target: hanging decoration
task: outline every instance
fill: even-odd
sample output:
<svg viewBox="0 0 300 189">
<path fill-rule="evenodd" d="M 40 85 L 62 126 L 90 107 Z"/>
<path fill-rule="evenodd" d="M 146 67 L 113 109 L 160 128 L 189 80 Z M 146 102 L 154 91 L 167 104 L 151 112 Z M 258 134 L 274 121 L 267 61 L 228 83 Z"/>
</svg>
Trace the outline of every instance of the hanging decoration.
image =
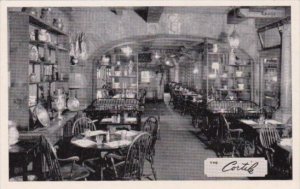
<svg viewBox="0 0 300 189">
<path fill-rule="evenodd" d="M 78 60 L 86 60 L 88 56 L 87 51 L 87 39 L 85 33 L 81 32 L 79 33 L 74 33 L 70 35 L 70 45 L 71 49 L 70 51 L 71 61 L 73 64 L 77 64 L 78 62 Z"/>
</svg>

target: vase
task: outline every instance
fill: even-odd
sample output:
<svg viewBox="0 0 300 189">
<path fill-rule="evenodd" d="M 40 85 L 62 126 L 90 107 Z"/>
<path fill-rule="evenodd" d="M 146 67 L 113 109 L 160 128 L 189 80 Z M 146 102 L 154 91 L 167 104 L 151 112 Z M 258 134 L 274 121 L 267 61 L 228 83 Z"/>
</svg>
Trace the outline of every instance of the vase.
<svg viewBox="0 0 300 189">
<path fill-rule="evenodd" d="M 35 73 L 31 73 L 30 76 L 30 82 L 36 82 L 37 78 L 37 77 Z"/>
<path fill-rule="evenodd" d="M 51 14 L 50 16 L 51 9 L 49 8 L 42 8 L 41 10 L 41 14 L 40 18 L 44 20 L 49 23 L 50 22 L 52 21 L 50 20 L 51 18 L 50 19 Z"/>
<path fill-rule="evenodd" d="M 53 19 L 53 26 L 54 26 L 59 29 L 62 30 L 63 30 L 64 25 L 63 24 L 62 19 L 58 18 L 59 19 L 54 18 L 56 19 Z"/>
<path fill-rule="evenodd" d="M 10 121 L 9 119 L 8 123 L 9 131 L 9 148 L 12 145 L 16 144 L 18 142 L 19 138 L 19 133 L 17 129 L 17 125 L 14 121 Z"/>
<path fill-rule="evenodd" d="M 69 98 L 67 102 L 67 106 L 70 111 L 78 111 L 80 106 L 80 102 L 79 101 L 76 97 L 74 91 L 73 91 L 71 90 L 70 92 L 72 91 L 72 93 L 71 92 L 69 97 Z"/>
<path fill-rule="evenodd" d="M 40 41 L 44 41 L 44 42 L 48 40 L 48 36 L 47 31 L 48 30 L 42 29 L 40 31 L 39 29 L 38 36 L 38 40 Z"/>
<path fill-rule="evenodd" d="M 56 108 L 58 112 L 58 119 L 61 120 L 63 119 L 62 113 L 66 108 L 66 98 L 64 93 L 62 89 L 57 89 L 57 95 L 55 101 L 56 104 Z"/>
</svg>

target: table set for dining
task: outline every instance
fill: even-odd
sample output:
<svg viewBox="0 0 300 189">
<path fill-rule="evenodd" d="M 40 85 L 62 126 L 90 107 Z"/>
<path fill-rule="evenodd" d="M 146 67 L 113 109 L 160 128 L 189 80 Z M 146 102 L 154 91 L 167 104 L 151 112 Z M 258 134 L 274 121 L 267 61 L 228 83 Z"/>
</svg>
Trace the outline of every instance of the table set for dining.
<svg viewBox="0 0 300 189">
<path fill-rule="evenodd" d="M 281 169 L 287 172 L 292 172 L 286 167 L 291 167 L 292 147 L 292 138 L 291 134 L 292 129 L 291 124 L 286 124 L 272 118 L 274 112 L 270 112 L 268 108 L 262 107 L 251 101 L 245 100 L 211 100 L 207 101 L 202 96 L 183 88 L 176 85 L 170 91 L 171 97 L 171 101 L 175 110 L 179 110 L 182 115 L 191 115 L 193 126 L 198 129 L 197 133 L 200 138 L 205 137 L 206 144 L 211 148 L 215 150 L 218 156 L 226 156 L 224 155 L 243 157 L 265 157 L 268 161 L 270 167 L 275 168 L 279 166 L 277 163 L 281 161 L 288 164 L 288 165 Z M 273 149 L 270 151 L 276 151 L 275 156 L 281 158 L 273 158 L 274 154 L 270 155 L 268 150 Z"/>
<path fill-rule="evenodd" d="M 109 131 L 97 130 L 95 131 L 87 131 L 78 135 L 74 136 L 71 140 L 71 144 L 81 148 L 87 148 L 94 149 L 98 151 L 108 151 L 117 150 L 121 148 L 125 148 L 129 146 L 134 138 L 136 136 L 142 132 L 130 130 L 132 131 L 123 130 L 115 131 Z"/>
</svg>

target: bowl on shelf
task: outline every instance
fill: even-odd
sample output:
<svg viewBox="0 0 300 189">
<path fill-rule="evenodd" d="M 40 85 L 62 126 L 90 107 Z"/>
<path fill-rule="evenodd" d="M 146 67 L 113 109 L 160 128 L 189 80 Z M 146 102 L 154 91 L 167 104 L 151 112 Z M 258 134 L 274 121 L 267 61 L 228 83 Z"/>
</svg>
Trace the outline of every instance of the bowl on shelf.
<svg viewBox="0 0 300 189">
<path fill-rule="evenodd" d="M 238 89 L 240 90 L 244 90 L 244 84 L 238 84 Z"/>
<path fill-rule="evenodd" d="M 242 77 L 243 73 L 243 71 L 236 71 L 236 77 Z"/>
</svg>

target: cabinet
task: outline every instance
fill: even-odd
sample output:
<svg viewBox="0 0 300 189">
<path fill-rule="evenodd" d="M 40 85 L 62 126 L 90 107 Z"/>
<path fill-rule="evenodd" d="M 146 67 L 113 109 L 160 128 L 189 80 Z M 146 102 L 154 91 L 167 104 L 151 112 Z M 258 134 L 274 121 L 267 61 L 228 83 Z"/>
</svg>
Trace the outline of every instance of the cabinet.
<svg viewBox="0 0 300 189">
<path fill-rule="evenodd" d="M 203 74 L 203 88 L 206 92 L 207 100 L 217 99 L 215 100 L 251 100 L 252 96 L 252 89 L 253 81 L 252 77 L 253 67 L 253 60 L 241 49 L 235 49 L 234 60 L 233 62 L 229 62 L 230 48 L 225 45 L 227 44 L 215 44 L 219 45 L 218 51 L 213 51 L 212 44 L 206 43 L 204 47 L 203 56 L 204 61 Z"/>
<path fill-rule="evenodd" d="M 279 49 L 275 49 L 263 51 L 260 52 L 260 61 L 262 74 L 261 83 L 262 90 L 261 91 L 261 102 L 262 106 L 269 106 L 275 109 L 279 108 L 280 98 L 280 49 L 278 48 Z"/>
<path fill-rule="evenodd" d="M 29 116 L 30 118 L 30 109 L 34 108 L 38 103 L 42 104 L 51 114 L 52 106 L 52 96 L 56 88 L 63 88 L 68 89 L 69 58 L 68 47 L 68 35 L 62 31 L 41 19 L 29 14 L 18 12 L 9 12 L 9 37 L 10 45 L 9 60 L 10 80 L 11 82 L 9 92 L 10 92 L 9 113 L 9 119 L 17 121 L 20 126 L 24 129 L 30 129 Z"/>
</svg>

